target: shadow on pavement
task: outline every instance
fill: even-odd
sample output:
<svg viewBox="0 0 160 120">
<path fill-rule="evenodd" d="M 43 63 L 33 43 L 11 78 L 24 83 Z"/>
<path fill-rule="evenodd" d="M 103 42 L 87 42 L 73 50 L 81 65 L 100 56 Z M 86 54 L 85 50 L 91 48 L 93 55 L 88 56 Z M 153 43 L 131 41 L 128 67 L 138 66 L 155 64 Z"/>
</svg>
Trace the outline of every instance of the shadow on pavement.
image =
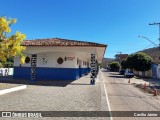
<svg viewBox="0 0 160 120">
<path fill-rule="evenodd" d="M 104 69 L 102 70 L 100 71 L 102 72 L 111 72 L 108 70 Z"/>
<path fill-rule="evenodd" d="M 124 76 L 120 76 L 112 75 L 107 77 L 118 78 L 124 78 Z"/>
<path fill-rule="evenodd" d="M 83 78 L 90 78 L 90 76 L 83 76 Z"/>
<path fill-rule="evenodd" d="M 65 87 L 70 84 L 74 81 L 76 80 L 27 80 L 17 79 L 13 79 L 12 76 L 0 76 L 0 83 L 4 83 L 15 84 L 21 84 L 30 85 L 45 86 L 54 86 L 61 87 Z M 77 84 L 78 86 L 78 83 Z"/>
<path fill-rule="evenodd" d="M 108 72 L 109 74 L 114 75 L 120 75 L 119 72 Z"/>
<path fill-rule="evenodd" d="M 71 83 L 68 85 L 91 85 L 89 82 L 88 84 L 82 83 Z"/>
<path fill-rule="evenodd" d="M 107 84 L 113 84 L 124 85 L 134 85 L 134 83 L 129 84 L 127 83 L 122 83 L 112 82 Z M 106 84 L 108 83 L 104 83 Z"/>
</svg>

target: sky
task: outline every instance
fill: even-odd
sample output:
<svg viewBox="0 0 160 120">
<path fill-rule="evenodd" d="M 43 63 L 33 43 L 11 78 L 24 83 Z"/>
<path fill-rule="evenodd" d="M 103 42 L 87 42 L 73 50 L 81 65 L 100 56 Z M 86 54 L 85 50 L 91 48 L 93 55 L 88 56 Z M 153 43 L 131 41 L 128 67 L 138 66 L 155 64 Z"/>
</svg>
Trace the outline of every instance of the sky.
<svg viewBox="0 0 160 120">
<path fill-rule="evenodd" d="M 157 25 L 149 25 L 149 23 L 160 22 L 160 0 L 0 0 L 0 16 L 5 16 L 8 18 L 17 18 L 17 24 L 10 26 L 14 35 L 15 31 L 19 31 L 27 35 L 27 40 L 43 38 L 61 38 L 75 40 L 94 42 L 100 43 L 108 45 L 105 53 L 104 57 L 110 58 L 114 58 L 115 54 L 119 54 L 120 51 L 123 54 L 129 54 L 145 49 L 155 47 L 157 47 L 147 40 L 143 38 L 138 37 L 139 35 L 143 35 L 153 42 L 158 45 L 159 43 L 158 39 L 159 37 L 159 29 Z"/>
</svg>

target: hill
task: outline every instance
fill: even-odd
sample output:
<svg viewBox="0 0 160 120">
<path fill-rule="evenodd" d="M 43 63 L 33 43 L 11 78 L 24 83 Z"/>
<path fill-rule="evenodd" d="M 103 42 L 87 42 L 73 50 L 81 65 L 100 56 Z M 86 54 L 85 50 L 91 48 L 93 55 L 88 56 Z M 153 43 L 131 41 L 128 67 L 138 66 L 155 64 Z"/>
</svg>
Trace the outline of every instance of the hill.
<svg viewBox="0 0 160 120">
<path fill-rule="evenodd" d="M 155 48 L 151 48 L 140 51 L 138 52 L 143 52 L 150 56 L 151 58 L 152 56 L 153 62 L 153 63 L 160 64 L 160 58 L 159 60 L 160 56 L 160 51 L 158 47 L 153 47 Z"/>
</svg>

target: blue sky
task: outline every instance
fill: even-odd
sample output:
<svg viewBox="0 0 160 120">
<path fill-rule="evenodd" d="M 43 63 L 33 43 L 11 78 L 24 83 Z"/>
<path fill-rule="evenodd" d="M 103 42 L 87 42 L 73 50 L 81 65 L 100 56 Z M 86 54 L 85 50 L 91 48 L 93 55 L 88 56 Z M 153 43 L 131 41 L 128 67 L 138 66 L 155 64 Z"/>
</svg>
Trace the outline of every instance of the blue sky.
<svg viewBox="0 0 160 120">
<path fill-rule="evenodd" d="M 13 18 L 17 18 L 17 23 L 11 27 L 13 33 L 17 30 L 27 35 L 27 39 L 48 38 L 55 38 L 53 37 L 85 41 L 97 42 L 100 43 L 107 44 L 108 46 L 106 50 L 105 57 L 113 58 L 117 52 L 121 52 L 125 54 L 130 54 L 146 48 L 155 47 L 150 42 L 144 39 L 138 37 L 139 34 L 145 36 L 157 44 L 158 44 L 158 26 L 150 26 L 149 23 L 160 22 L 160 0 L 0 0 L 0 16 L 4 16 Z"/>
</svg>

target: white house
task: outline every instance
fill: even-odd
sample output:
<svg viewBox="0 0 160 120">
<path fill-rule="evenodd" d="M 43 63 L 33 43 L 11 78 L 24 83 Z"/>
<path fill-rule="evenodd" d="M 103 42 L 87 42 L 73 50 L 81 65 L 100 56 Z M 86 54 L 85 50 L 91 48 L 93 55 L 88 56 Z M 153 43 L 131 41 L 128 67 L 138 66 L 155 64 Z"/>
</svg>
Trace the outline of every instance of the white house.
<svg viewBox="0 0 160 120">
<path fill-rule="evenodd" d="M 98 62 L 101 62 L 103 58 L 107 45 L 90 42 L 77 41 L 73 40 L 69 40 L 57 38 L 53 38 L 51 39 L 47 39 L 29 40 L 25 40 L 22 44 L 22 46 L 26 46 L 26 51 L 25 49 L 24 53 L 26 56 L 25 64 L 20 65 L 20 58 L 15 56 L 14 61 L 14 72 L 13 77 L 16 79 L 22 79 L 43 80 L 74 80 L 82 76 L 90 71 L 90 58 L 92 53 L 96 53 L 96 58 Z"/>
</svg>

